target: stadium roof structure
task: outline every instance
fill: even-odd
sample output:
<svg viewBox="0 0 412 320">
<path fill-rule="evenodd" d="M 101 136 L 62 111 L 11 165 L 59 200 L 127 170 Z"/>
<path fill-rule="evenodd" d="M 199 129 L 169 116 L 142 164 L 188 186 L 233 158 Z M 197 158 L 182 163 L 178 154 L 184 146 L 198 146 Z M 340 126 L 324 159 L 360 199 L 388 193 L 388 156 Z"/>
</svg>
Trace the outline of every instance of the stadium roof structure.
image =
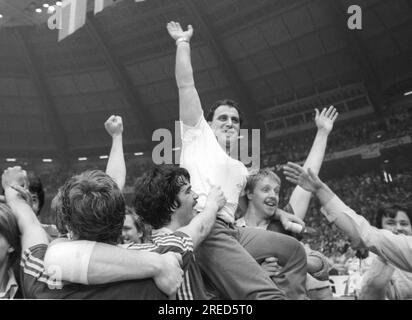
<svg viewBox="0 0 412 320">
<path fill-rule="evenodd" d="M 167 33 L 166 24 L 171 20 L 193 25 L 195 33 L 192 43 L 192 54 L 196 83 L 204 108 L 220 98 L 227 97 L 238 100 L 245 111 L 250 124 L 256 127 L 262 119 L 262 111 L 288 101 L 299 99 L 350 83 L 363 82 L 376 110 L 385 102 L 385 93 L 412 89 L 412 2 L 408 0 L 366 0 L 362 1 L 334 0 L 152 0 L 136 3 L 132 0 L 124 0 L 94 16 L 92 12 L 88 13 L 86 25 L 61 42 L 57 42 L 57 31 L 48 29 L 44 13 L 36 13 L 35 9 L 50 1 L 2 0 L 0 4 L 0 123 L 0 151 L 3 156 L 29 156 L 66 157 L 107 152 L 110 141 L 103 127 L 104 121 L 112 114 L 122 115 L 125 125 L 124 142 L 126 151 L 147 149 L 151 144 L 151 135 L 155 128 L 168 128 L 174 131 L 174 122 L 178 117 L 178 97 L 174 76 L 175 45 Z M 362 30 L 350 30 L 347 25 L 349 5 L 358 4 L 362 9 Z"/>
</svg>

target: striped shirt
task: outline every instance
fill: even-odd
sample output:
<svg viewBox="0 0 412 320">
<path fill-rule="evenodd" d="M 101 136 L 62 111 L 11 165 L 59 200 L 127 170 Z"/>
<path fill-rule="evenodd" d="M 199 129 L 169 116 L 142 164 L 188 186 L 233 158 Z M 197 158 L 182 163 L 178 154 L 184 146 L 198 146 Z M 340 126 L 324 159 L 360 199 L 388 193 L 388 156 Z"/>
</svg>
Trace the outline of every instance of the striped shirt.
<svg viewBox="0 0 412 320">
<path fill-rule="evenodd" d="M 40 245 L 27 249 L 23 255 L 21 262 L 21 266 L 24 288 L 23 292 L 26 297 L 32 298 L 36 297 L 55 298 L 73 298 L 77 299 L 82 298 L 105 299 L 165 299 L 166 297 L 157 295 L 158 289 L 152 291 L 149 282 L 155 286 L 152 279 L 129 281 L 117 282 L 101 285 L 82 285 L 59 281 L 60 275 L 57 268 L 45 270 L 44 263 L 44 256 L 47 249 L 47 245 Z M 185 234 L 177 231 L 176 233 L 153 238 L 152 243 L 132 244 L 120 245 L 120 247 L 133 250 L 138 250 L 155 252 L 159 253 L 174 252 L 181 254 L 183 263 L 182 267 L 185 272 L 193 260 L 193 243 L 191 238 Z M 104 292 L 110 287 L 113 292 L 118 291 L 112 288 L 117 285 L 127 286 L 129 290 L 125 290 L 117 296 L 112 293 L 108 294 Z M 186 292 L 191 292 L 189 290 L 182 292 L 182 298 L 187 296 Z M 31 291 L 34 287 L 40 295 Z M 136 288 L 136 285 L 143 285 L 143 288 Z M 134 293 L 130 292 L 132 287 L 134 287 Z M 142 294 L 135 294 L 139 290 Z M 82 295 L 86 292 L 86 296 Z"/>
<path fill-rule="evenodd" d="M 22 288 L 23 298 L 28 299 L 91 299 L 114 300 L 166 300 L 169 298 L 158 289 L 153 279 L 149 279 L 126 281 L 116 282 L 99 285 L 86 285 L 63 282 L 59 281 L 59 272 L 58 268 L 48 268 L 51 270 L 45 270 L 44 259 L 48 246 L 45 244 L 40 244 L 31 247 L 23 252 L 21 263 L 21 267 L 20 274 L 22 282 Z"/>
<path fill-rule="evenodd" d="M 178 300 L 204 300 L 208 299 L 208 298 L 201 273 L 201 271 L 195 259 L 195 255 L 192 255 L 187 268 L 184 273 L 183 282 L 177 293 Z M 161 228 L 153 231 L 153 241 L 157 241 L 159 239 L 170 236 L 177 233 L 182 233 L 178 231 L 174 233 L 173 231 L 167 228 Z"/>
</svg>

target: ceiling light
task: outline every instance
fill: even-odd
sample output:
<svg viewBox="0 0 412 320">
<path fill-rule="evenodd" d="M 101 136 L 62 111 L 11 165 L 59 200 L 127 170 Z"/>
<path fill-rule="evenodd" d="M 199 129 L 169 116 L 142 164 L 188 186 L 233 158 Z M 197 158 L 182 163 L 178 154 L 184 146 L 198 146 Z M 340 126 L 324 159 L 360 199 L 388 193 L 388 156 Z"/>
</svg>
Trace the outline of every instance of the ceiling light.
<svg viewBox="0 0 412 320">
<path fill-rule="evenodd" d="M 34 10 L 38 13 L 41 13 L 42 11 L 42 9 L 41 8 L 37 8 Z"/>
<path fill-rule="evenodd" d="M 41 160 L 46 163 L 50 163 L 54 160 L 47 158 Z"/>
<path fill-rule="evenodd" d="M 87 159 L 87 157 L 80 157 L 79 156 L 78 161 L 86 161 Z"/>
<path fill-rule="evenodd" d="M 8 158 L 7 157 L 6 162 L 16 162 L 16 158 Z"/>
<path fill-rule="evenodd" d="M 44 9 L 45 8 L 48 8 L 50 6 L 48 5 L 50 4 L 47 3 L 43 4 Z"/>
<path fill-rule="evenodd" d="M 61 1 L 57 1 L 56 4 L 58 6 L 62 6 L 62 2 Z"/>
<path fill-rule="evenodd" d="M 409 92 L 405 92 L 404 95 L 405 96 L 412 95 L 412 91 L 407 91 Z"/>
<path fill-rule="evenodd" d="M 137 152 L 133 154 L 136 156 L 140 156 L 144 154 L 143 152 Z"/>
<path fill-rule="evenodd" d="M 108 159 L 108 155 L 102 155 L 98 157 L 101 159 Z"/>
</svg>

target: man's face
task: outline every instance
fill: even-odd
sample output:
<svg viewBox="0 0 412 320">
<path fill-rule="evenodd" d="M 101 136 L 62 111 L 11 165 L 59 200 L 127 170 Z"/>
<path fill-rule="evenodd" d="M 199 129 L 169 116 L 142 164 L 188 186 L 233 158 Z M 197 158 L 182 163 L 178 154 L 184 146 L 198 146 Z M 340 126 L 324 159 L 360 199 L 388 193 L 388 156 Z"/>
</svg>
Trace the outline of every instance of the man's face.
<svg viewBox="0 0 412 320">
<path fill-rule="evenodd" d="M 250 202 L 249 205 L 254 206 L 259 214 L 267 218 L 272 217 L 275 213 L 278 206 L 279 198 L 280 185 L 270 177 L 266 176 L 258 180 L 252 193 L 248 193 L 248 198 Z"/>
<path fill-rule="evenodd" d="M 217 108 L 214 113 L 213 121 L 209 123 L 220 145 L 226 149 L 230 146 L 234 146 L 237 142 L 240 130 L 240 121 L 239 114 L 236 108 L 225 105 L 222 105 Z"/>
<path fill-rule="evenodd" d="M 35 193 L 30 193 L 32 198 L 32 208 L 35 214 L 38 215 L 39 213 L 39 198 L 37 194 Z"/>
<path fill-rule="evenodd" d="M 197 213 L 195 207 L 197 203 L 198 195 L 192 191 L 191 187 L 190 182 L 183 178 L 181 178 L 183 182 L 180 191 L 177 196 L 180 202 L 180 207 L 175 210 L 174 214 L 178 220 L 180 226 L 184 226 L 188 225 L 193 218 Z"/>
<path fill-rule="evenodd" d="M 395 217 L 394 218 L 388 217 L 382 217 L 382 228 L 391 231 L 396 234 L 399 234 L 412 235 L 412 230 L 411 223 L 406 213 L 402 211 L 398 211 Z"/>
<path fill-rule="evenodd" d="M 138 232 L 132 217 L 128 214 L 125 217 L 125 219 L 124 224 L 122 228 L 122 242 L 125 243 L 141 243 L 142 232 Z"/>
</svg>

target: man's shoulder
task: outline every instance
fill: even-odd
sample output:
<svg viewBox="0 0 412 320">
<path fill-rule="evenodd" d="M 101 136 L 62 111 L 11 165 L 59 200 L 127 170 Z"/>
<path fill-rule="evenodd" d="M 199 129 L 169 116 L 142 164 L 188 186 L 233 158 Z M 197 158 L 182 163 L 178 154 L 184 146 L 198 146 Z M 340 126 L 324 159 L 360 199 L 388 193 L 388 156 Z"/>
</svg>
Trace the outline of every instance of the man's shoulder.
<svg viewBox="0 0 412 320">
<path fill-rule="evenodd" d="M 133 243 L 120 246 L 127 249 L 135 250 L 150 251 L 154 252 L 163 253 L 169 251 L 185 252 L 186 251 L 193 251 L 193 240 L 189 235 L 184 232 L 178 230 L 173 232 L 174 231 L 166 232 L 164 231 L 155 233 L 151 238 L 151 242 L 147 243 Z"/>
<path fill-rule="evenodd" d="M 35 260 L 37 264 L 40 265 L 43 263 L 44 259 L 48 246 L 47 244 L 39 244 L 31 247 L 25 250 L 22 255 L 21 264 L 23 266 Z"/>
<path fill-rule="evenodd" d="M 152 241 L 159 246 L 167 246 L 178 247 L 185 251 L 193 251 L 193 241 L 191 237 L 186 233 L 185 232 L 180 230 L 177 230 L 172 233 L 167 234 L 167 233 L 160 234 L 152 238 Z"/>
</svg>

